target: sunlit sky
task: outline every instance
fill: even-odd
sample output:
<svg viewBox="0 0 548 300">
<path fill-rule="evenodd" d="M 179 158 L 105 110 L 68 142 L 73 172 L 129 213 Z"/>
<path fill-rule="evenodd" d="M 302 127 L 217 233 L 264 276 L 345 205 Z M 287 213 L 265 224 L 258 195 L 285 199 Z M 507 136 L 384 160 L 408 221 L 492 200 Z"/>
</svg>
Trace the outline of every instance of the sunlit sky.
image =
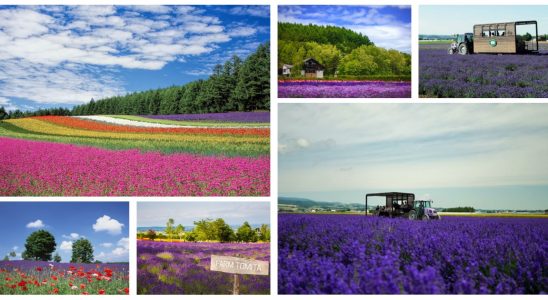
<svg viewBox="0 0 548 300">
<path fill-rule="evenodd" d="M 93 246 L 95 259 L 105 262 L 129 262 L 129 210 L 127 202 L 43 202 L 4 202 L 0 203 L 0 227 L 3 228 L 0 246 L 0 254 L 2 258 L 11 251 L 15 251 L 17 255 L 16 259 L 21 259 L 21 254 L 25 249 L 26 238 L 33 232 L 40 230 L 45 230 L 51 233 L 55 238 L 56 244 L 56 251 L 62 258 L 62 262 L 69 262 L 72 254 L 72 243 L 79 238 L 87 238 Z"/>
<path fill-rule="evenodd" d="M 283 22 L 298 23 L 302 24 L 329 25 L 344 27 L 368 36 L 376 45 L 384 48 L 395 49 L 407 53 L 411 53 L 411 10 L 410 6 L 357 6 L 343 5 L 339 6 L 335 5 L 280 5 L 278 9 L 278 21 Z"/>
<path fill-rule="evenodd" d="M 192 226 L 195 221 L 199 221 L 203 219 L 212 219 L 223 218 L 228 225 L 239 225 L 246 221 L 252 224 L 270 224 L 270 207 L 268 202 L 233 202 L 229 201 L 217 202 L 156 202 L 142 202 L 138 203 L 137 220 L 138 227 L 156 226 L 163 227 L 169 218 L 173 218 L 176 224 L 181 224 L 184 226 Z"/>
<path fill-rule="evenodd" d="M 305 104 L 279 104 L 279 196 L 294 196 L 326 201 L 363 202 L 364 195 L 369 192 L 401 191 L 415 193 L 418 198 L 433 199 L 438 207 L 469 206 L 486 209 L 544 209 L 548 208 L 548 106 L 544 104 Z"/>
<path fill-rule="evenodd" d="M 450 35 L 458 33 L 472 32 L 473 25 L 478 24 L 504 22 L 537 20 L 538 26 L 539 34 L 548 34 L 548 5 L 542 6 L 538 5 L 460 5 L 422 5 L 419 8 L 419 34 L 427 34 Z"/>
<path fill-rule="evenodd" d="M 215 64 L 223 63 L 233 55 L 245 58 L 261 44 L 269 40 L 270 32 L 270 6 L 107 6 L 95 5 L 91 6 L 0 6 L 0 89 L 0 105 L 9 110 L 30 110 L 59 106 L 68 107 L 95 99 L 132 92 L 184 84 L 190 81 L 208 77 Z"/>
</svg>

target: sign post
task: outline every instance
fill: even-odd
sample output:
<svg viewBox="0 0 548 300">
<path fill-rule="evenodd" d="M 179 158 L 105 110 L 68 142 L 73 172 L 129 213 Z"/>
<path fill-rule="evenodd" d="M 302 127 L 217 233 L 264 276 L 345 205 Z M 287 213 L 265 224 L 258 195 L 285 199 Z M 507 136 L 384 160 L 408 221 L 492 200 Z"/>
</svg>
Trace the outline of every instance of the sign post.
<svg viewBox="0 0 548 300">
<path fill-rule="evenodd" d="M 233 294 L 235 295 L 239 294 L 240 286 L 239 274 L 256 275 L 269 275 L 269 262 L 265 261 L 261 261 L 228 256 L 222 256 L 212 255 L 211 260 L 210 271 L 216 271 L 234 274 Z"/>
</svg>

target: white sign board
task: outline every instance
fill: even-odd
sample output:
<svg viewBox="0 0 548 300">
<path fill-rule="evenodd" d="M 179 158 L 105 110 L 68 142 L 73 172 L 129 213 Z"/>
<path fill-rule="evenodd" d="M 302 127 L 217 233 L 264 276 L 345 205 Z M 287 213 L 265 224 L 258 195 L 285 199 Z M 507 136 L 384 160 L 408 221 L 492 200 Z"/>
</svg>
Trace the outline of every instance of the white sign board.
<svg viewBox="0 0 548 300">
<path fill-rule="evenodd" d="M 269 275 L 269 262 L 265 261 L 260 261 L 227 256 L 221 256 L 211 255 L 211 262 L 210 271 L 216 271 L 235 274 L 264 275 Z"/>
</svg>

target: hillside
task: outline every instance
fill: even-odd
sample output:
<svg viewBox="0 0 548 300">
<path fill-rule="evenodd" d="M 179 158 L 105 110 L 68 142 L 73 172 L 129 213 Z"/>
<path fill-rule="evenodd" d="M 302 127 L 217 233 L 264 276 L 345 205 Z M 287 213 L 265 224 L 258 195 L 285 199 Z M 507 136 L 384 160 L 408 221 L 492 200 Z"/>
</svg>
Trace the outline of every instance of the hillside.
<svg viewBox="0 0 548 300">
<path fill-rule="evenodd" d="M 329 77 L 337 76 L 339 78 L 357 79 L 364 76 L 378 76 L 382 77 L 399 76 L 411 76 L 411 55 L 394 50 L 388 50 L 374 45 L 367 36 L 342 27 L 294 24 L 288 23 L 278 23 L 278 69 L 285 65 L 292 65 L 291 77 L 300 77 L 303 66 L 303 61 L 308 58 L 315 58 L 324 68 L 324 76 Z"/>
</svg>

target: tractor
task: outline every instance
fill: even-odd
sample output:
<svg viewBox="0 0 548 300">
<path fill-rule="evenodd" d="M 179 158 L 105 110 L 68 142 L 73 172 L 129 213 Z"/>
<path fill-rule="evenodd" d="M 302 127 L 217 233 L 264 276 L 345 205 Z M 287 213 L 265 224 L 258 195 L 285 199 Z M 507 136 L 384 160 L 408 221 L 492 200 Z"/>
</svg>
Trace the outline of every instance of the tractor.
<svg viewBox="0 0 548 300">
<path fill-rule="evenodd" d="M 451 45 L 448 50 L 448 54 L 454 54 L 458 53 L 462 55 L 465 55 L 474 53 L 473 50 L 473 40 L 474 36 L 473 33 L 466 33 L 464 34 L 458 34 L 457 33 L 456 38 L 451 44 Z"/>
<path fill-rule="evenodd" d="M 369 197 L 385 197 L 385 205 L 376 207 L 373 213 L 374 216 L 387 217 L 396 217 L 407 218 L 411 220 L 439 220 L 440 216 L 435 209 L 431 207 L 432 200 L 415 200 L 415 195 L 411 193 L 391 192 L 384 193 L 377 193 L 367 194 L 365 198 L 365 214 L 367 217 L 368 211 L 368 201 Z"/>
</svg>

